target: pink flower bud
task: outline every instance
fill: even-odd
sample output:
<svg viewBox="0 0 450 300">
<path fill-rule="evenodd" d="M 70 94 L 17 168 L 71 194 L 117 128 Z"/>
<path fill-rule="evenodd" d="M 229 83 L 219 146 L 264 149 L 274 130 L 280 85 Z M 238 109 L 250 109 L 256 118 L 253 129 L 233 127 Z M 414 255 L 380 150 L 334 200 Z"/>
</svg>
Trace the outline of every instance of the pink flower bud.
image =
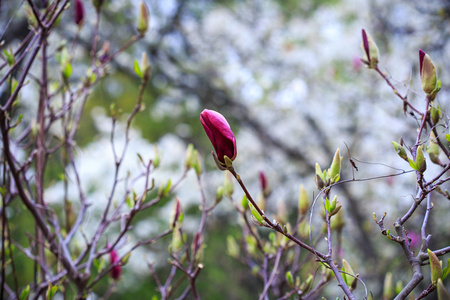
<svg viewBox="0 0 450 300">
<path fill-rule="evenodd" d="M 259 174 L 260 186 L 264 196 L 265 197 L 269 196 L 270 192 L 270 186 L 269 186 L 267 178 L 264 172 L 262 171 L 261 170 Z"/>
<path fill-rule="evenodd" d="M 121 272 L 121 267 L 120 263 L 116 265 L 111 269 L 111 276 L 114 280 L 118 280 L 120 278 Z M 116 264 L 119 260 L 119 258 L 117 252 L 114 250 L 113 249 L 110 253 L 110 263 L 111 265 Z"/>
<path fill-rule="evenodd" d="M 262 190 L 264 191 L 267 187 L 267 179 L 265 173 L 262 171 L 260 171 L 259 174 L 260 183 L 261 189 Z"/>
<path fill-rule="evenodd" d="M 436 89 L 437 85 L 437 77 L 436 70 L 434 64 L 429 55 L 424 52 L 423 50 L 419 50 L 420 73 L 423 91 L 428 94 L 432 92 Z"/>
<path fill-rule="evenodd" d="M 233 161 L 237 157 L 236 141 L 235 137 L 228 123 L 222 114 L 212 110 L 204 109 L 200 116 L 200 120 L 203 126 L 205 131 L 209 138 L 214 148 L 219 162 L 225 165 L 225 161 L 224 156 L 226 156 Z"/>
<path fill-rule="evenodd" d="M 75 0 L 75 4 L 74 9 L 75 9 L 74 13 L 74 17 L 75 23 L 79 26 L 81 26 L 83 24 L 84 18 L 84 6 L 81 0 Z"/>
<path fill-rule="evenodd" d="M 375 68 L 378 62 L 378 48 L 376 44 L 372 39 L 369 34 L 368 35 L 364 29 L 362 31 L 362 47 L 365 53 L 365 58 L 364 62 L 370 67 L 368 68 Z"/>
</svg>

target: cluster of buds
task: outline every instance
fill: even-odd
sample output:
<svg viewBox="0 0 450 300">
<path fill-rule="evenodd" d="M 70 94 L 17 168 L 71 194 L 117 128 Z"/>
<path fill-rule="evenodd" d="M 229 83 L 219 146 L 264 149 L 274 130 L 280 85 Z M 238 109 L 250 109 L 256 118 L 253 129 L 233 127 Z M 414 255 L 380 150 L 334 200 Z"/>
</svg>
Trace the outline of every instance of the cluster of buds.
<svg viewBox="0 0 450 300">
<path fill-rule="evenodd" d="M 213 145 L 215 152 L 213 155 L 217 167 L 221 170 L 226 170 L 232 168 L 232 161 L 237 157 L 236 139 L 227 121 L 224 116 L 216 111 L 205 109 L 200 115 L 200 120 L 208 137 Z"/>
<path fill-rule="evenodd" d="M 325 187 L 329 186 L 339 181 L 340 177 L 340 172 L 342 164 L 342 159 L 344 158 L 340 156 L 340 154 L 339 149 L 337 149 L 330 167 L 328 170 L 324 170 L 322 171 L 318 163 L 316 163 L 316 174 L 314 178 L 315 179 L 316 187 L 320 190 L 321 190 Z"/>
<path fill-rule="evenodd" d="M 426 160 L 424 155 L 422 146 L 418 146 L 416 152 L 416 160 L 409 158 L 403 146 L 402 141 L 400 144 L 394 141 L 392 143 L 397 154 L 403 159 L 409 163 L 412 168 L 420 173 L 424 173 L 427 167 Z M 431 139 L 430 146 L 428 150 L 431 160 L 435 163 L 439 164 L 438 154 L 439 156 L 439 146 L 435 144 L 435 139 Z M 434 137 L 434 134 L 431 136 Z"/>
</svg>

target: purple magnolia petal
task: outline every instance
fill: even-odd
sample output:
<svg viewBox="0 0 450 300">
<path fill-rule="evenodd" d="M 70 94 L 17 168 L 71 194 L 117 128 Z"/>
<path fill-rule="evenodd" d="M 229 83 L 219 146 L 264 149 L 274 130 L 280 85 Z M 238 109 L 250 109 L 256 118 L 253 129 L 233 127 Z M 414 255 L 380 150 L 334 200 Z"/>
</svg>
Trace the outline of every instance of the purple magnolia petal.
<svg viewBox="0 0 450 300">
<path fill-rule="evenodd" d="M 232 160 L 234 160 L 237 154 L 235 137 L 229 125 L 224 116 L 217 112 L 212 110 L 204 109 L 200 115 L 200 119 L 205 131 L 209 138 L 214 148 L 218 158 L 220 162 L 224 163 L 224 156 L 228 156 Z"/>
<path fill-rule="evenodd" d="M 76 24 L 79 25 L 83 23 L 84 19 L 84 8 L 83 4 L 81 0 L 75 0 L 74 15 L 74 19 Z"/>
<path fill-rule="evenodd" d="M 364 29 L 362 29 L 362 35 L 364 50 L 366 53 L 367 58 L 370 62 L 370 55 L 369 44 L 368 40 L 367 35 Z"/>
<path fill-rule="evenodd" d="M 420 74 L 422 74 L 423 61 L 426 54 L 423 50 L 419 49 L 419 54 L 420 70 Z"/>
</svg>

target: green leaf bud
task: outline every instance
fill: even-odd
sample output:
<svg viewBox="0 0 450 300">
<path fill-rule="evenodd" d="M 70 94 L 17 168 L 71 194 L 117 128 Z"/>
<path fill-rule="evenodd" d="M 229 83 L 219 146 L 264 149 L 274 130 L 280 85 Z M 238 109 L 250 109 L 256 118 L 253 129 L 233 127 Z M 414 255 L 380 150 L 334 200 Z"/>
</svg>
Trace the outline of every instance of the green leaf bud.
<svg viewBox="0 0 450 300">
<path fill-rule="evenodd" d="M 391 272 L 387 272 L 385 276 L 383 288 L 383 300 L 388 300 L 393 299 L 394 288 L 393 287 L 393 281 L 392 274 Z"/>
<path fill-rule="evenodd" d="M 299 202 L 298 206 L 299 214 L 302 215 L 306 214 L 309 209 L 309 198 L 306 190 L 303 185 L 300 185 L 300 191 Z"/>
<path fill-rule="evenodd" d="M 333 184 L 335 181 L 336 183 L 335 178 L 340 174 L 341 166 L 342 161 L 340 155 L 339 148 L 338 148 L 335 153 L 332 163 L 330 167 L 330 178 Z"/>
<path fill-rule="evenodd" d="M 419 172 L 422 173 L 426 170 L 426 160 L 423 153 L 422 146 L 420 146 L 417 148 L 416 157 L 416 162 L 415 162 Z"/>
<path fill-rule="evenodd" d="M 238 244 L 233 236 L 229 235 L 228 237 L 227 235 L 227 253 L 232 257 L 237 259 L 239 257 L 240 253 L 240 249 Z"/>
<path fill-rule="evenodd" d="M 427 249 L 428 254 L 429 258 L 431 273 L 432 284 L 436 287 L 438 279 L 441 279 L 443 275 L 442 268 L 442 267 L 438 258 L 434 252 L 433 252 L 429 249 Z"/>
<path fill-rule="evenodd" d="M 189 144 L 186 151 L 185 158 L 185 163 L 184 165 L 186 170 L 188 170 L 192 167 L 192 163 L 193 157 L 194 148 L 193 144 Z"/>
<path fill-rule="evenodd" d="M 150 16 L 148 8 L 144 1 L 141 1 L 140 3 L 138 20 L 137 27 L 138 32 L 142 35 L 143 35 L 147 32 L 148 28 L 149 20 Z"/>
<path fill-rule="evenodd" d="M 437 284 L 437 288 L 438 300 L 446 300 L 450 299 L 450 294 L 446 289 L 443 283 L 442 279 L 438 279 Z"/>
<path fill-rule="evenodd" d="M 224 194 L 229 197 L 231 197 L 234 192 L 234 187 L 232 175 L 230 172 L 226 171 L 225 173 L 224 182 L 224 186 L 223 184 L 224 190 Z"/>
<path fill-rule="evenodd" d="M 286 280 L 290 288 L 294 288 L 295 286 L 293 277 L 291 271 L 287 271 L 285 277 L 286 275 Z"/>
<path fill-rule="evenodd" d="M 354 271 L 353 270 L 348 262 L 344 259 L 342 260 L 343 264 L 342 271 L 346 273 L 343 273 L 343 278 L 346 284 L 350 287 L 352 284 L 354 280 L 356 280 Z"/>
<path fill-rule="evenodd" d="M 392 141 L 392 143 L 397 153 L 400 157 L 406 161 L 408 161 L 408 157 L 406 152 L 404 148 L 401 145 L 394 141 Z"/>
</svg>

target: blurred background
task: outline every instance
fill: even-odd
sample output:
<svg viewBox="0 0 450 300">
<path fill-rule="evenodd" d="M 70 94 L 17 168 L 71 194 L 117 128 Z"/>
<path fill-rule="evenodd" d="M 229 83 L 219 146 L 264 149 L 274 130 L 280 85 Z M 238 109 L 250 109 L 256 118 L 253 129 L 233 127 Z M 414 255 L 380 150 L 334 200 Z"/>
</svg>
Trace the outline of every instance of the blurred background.
<svg viewBox="0 0 450 300">
<path fill-rule="evenodd" d="M 342 179 L 365 178 L 397 173 L 411 168 L 395 153 L 391 142 L 403 139 L 408 146 L 415 142 L 418 121 L 411 115 L 403 113 L 403 105 L 379 75 L 362 64 L 361 29 L 365 29 L 377 43 L 380 51 L 379 65 L 401 94 L 420 110 L 426 106 L 420 84 L 418 50 L 422 49 L 430 55 L 436 66 L 443 85 L 437 101 L 444 112 L 441 131 L 448 133 L 450 54 L 450 5 L 449 1 L 383 0 L 236 0 L 208 1 L 147 0 L 151 16 L 151 29 L 146 36 L 110 65 L 110 75 L 98 84 L 89 98 L 78 135 L 78 162 L 89 201 L 100 211 L 106 200 L 105 193 L 111 185 L 114 167 L 110 143 L 111 122 L 109 109 L 112 102 L 126 114 L 134 108 L 140 81 L 133 70 L 134 60 L 140 58 L 143 51 L 147 52 L 152 68 L 152 77 L 144 98 L 146 109 L 135 120 L 124 172 L 137 168 L 136 152 L 147 158 L 155 155 L 155 145 L 162 156 L 161 166 L 155 173 L 156 185 L 177 179 L 182 172 L 185 149 L 190 142 L 198 149 L 204 161 L 203 183 L 208 199 L 212 204 L 218 186 L 223 183 L 223 173 L 217 170 L 210 155 L 212 147 L 199 121 L 199 114 L 205 108 L 219 111 L 226 117 L 236 135 L 238 154 L 234 166 L 253 195 L 260 193 L 258 177 L 261 170 L 266 174 L 271 190 L 264 211 L 273 216 L 282 212 L 295 222 L 300 183 L 304 185 L 312 199 L 317 193 L 313 178 L 315 162 L 327 168 L 337 147 L 344 157 Z M 382 236 L 372 217 L 373 211 L 379 216 L 388 211 L 385 223 L 388 227 L 411 206 L 415 192 L 415 175 L 411 173 L 393 177 L 348 183 L 334 190 L 343 206 L 345 222 L 342 239 L 342 253 L 375 295 L 380 295 L 385 272 L 393 272 L 395 281 L 408 282 L 412 273 L 400 247 Z M 199 278 L 199 292 L 203 299 L 255 299 L 261 290 L 261 285 L 248 268 L 227 254 L 226 237 L 240 235 L 239 217 L 230 202 L 224 199 L 207 219 L 204 269 Z M 134 253 L 110 299 L 149 299 L 156 294 L 154 280 L 145 262 L 153 262 L 163 278 L 167 275 L 167 245 L 170 237 L 153 245 L 142 247 Z M 200 198 L 194 175 L 190 175 L 156 213 L 139 218 L 130 240 L 155 234 L 166 228 L 175 196 L 179 197 L 186 215 L 185 228 L 198 226 Z M 111 51 L 115 51 L 134 34 L 139 1 L 105 1 L 100 24 L 100 47 L 109 41 Z M 1 49 L 17 45 L 29 31 L 23 1 L 1 1 L 0 27 L 5 43 Z M 86 13 L 73 63 L 75 78 L 87 73 L 95 13 L 91 1 L 83 1 Z M 430 248 L 437 249 L 448 245 L 450 239 L 449 200 L 436 197 L 428 231 L 433 233 Z M 60 206 L 63 186 L 58 177 L 62 166 L 57 160 L 50 164 L 46 200 L 55 207 Z M 55 44 L 72 44 L 77 29 L 73 21 L 73 7 L 68 7 L 56 29 Z M 20 106 L 28 123 L 35 119 L 38 89 L 31 83 L 24 88 Z M 423 206 L 405 226 L 409 232 L 419 232 L 425 208 Z M 311 223 L 318 225 L 312 236 L 320 231 L 321 218 L 318 213 L 321 209 L 318 204 Z M 103 295 L 109 283 L 107 278 L 96 286 L 96 294 Z M 26 228 L 31 222 L 24 213 L 16 226 Z M 431 178 L 440 170 L 430 165 L 424 176 Z M 95 208 L 87 218 L 93 223 L 98 222 Z M 24 265 L 24 278 L 32 276 L 32 269 Z M 351 154 L 359 170 L 352 169 L 348 160 Z M 236 187 L 235 198 L 240 199 L 243 193 Z M 117 140 L 124 139 L 119 125 Z M 331 288 L 324 296 L 335 297 Z"/>
</svg>

